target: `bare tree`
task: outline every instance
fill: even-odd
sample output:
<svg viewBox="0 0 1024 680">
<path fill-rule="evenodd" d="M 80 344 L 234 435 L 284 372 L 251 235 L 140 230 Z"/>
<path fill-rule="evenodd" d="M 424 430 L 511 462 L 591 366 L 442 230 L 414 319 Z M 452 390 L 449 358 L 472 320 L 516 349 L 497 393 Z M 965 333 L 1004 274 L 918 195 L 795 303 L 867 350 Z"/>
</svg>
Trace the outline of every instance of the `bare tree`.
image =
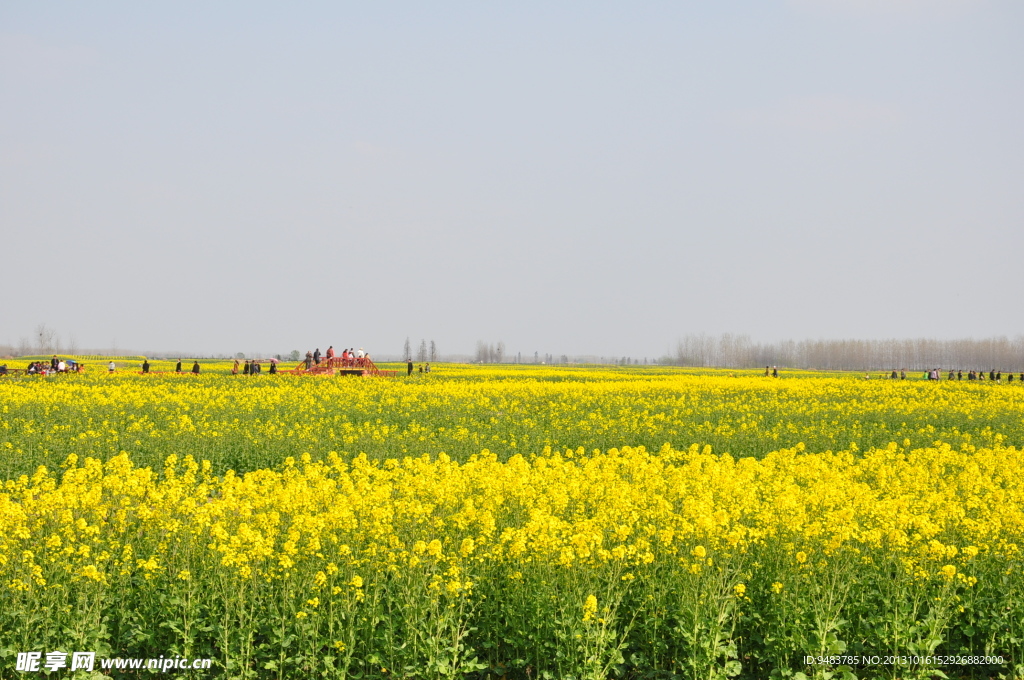
<svg viewBox="0 0 1024 680">
<path fill-rule="evenodd" d="M 404 344 L 403 353 L 403 361 L 411 361 L 412 357 L 411 349 L 411 345 L 409 337 L 407 337 Z"/>
<path fill-rule="evenodd" d="M 430 342 L 429 357 L 430 362 L 436 362 L 438 359 L 438 350 L 435 341 L 431 340 Z"/>
<path fill-rule="evenodd" d="M 425 339 L 421 339 L 421 342 L 417 354 L 417 361 L 423 362 L 427 361 L 428 355 L 427 343 Z"/>
<path fill-rule="evenodd" d="M 40 323 L 35 330 L 35 336 L 37 348 L 40 354 L 47 354 L 56 351 L 56 346 L 59 341 L 56 331 L 48 326 L 44 323 Z"/>
</svg>

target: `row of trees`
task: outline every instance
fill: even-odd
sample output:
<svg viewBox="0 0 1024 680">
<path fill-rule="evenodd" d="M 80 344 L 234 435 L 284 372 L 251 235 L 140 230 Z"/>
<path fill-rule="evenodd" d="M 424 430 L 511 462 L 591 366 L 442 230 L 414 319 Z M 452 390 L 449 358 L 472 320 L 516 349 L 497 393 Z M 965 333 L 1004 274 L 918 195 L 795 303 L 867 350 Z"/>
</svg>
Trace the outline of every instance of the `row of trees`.
<svg viewBox="0 0 1024 680">
<path fill-rule="evenodd" d="M 415 356 L 415 360 L 421 362 L 434 362 L 438 361 L 440 357 L 438 349 L 434 340 L 431 340 L 428 345 L 425 339 L 422 338 Z M 410 339 L 407 337 L 404 344 L 402 361 L 413 361 L 413 354 Z"/>
<path fill-rule="evenodd" d="M 475 357 L 475 363 L 502 363 L 507 361 L 505 344 L 501 340 L 497 344 L 478 341 Z"/>
<path fill-rule="evenodd" d="M 56 330 L 44 323 L 40 323 L 35 329 L 30 337 L 23 337 L 19 339 L 17 346 L 0 346 L 0 354 L 7 355 L 16 355 L 23 356 L 37 354 L 47 354 L 59 352 L 74 354 L 78 352 L 77 341 L 72 334 L 64 342 Z"/>
<path fill-rule="evenodd" d="M 547 353 L 542 355 L 535 351 L 532 355 L 523 356 L 521 352 L 514 354 L 508 354 L 504 341 L 492 342 L 478 341 L 476 351 L 471 360 L 475 363 L 543 364 L 551 365 L 568 364 L 594 364 L 637 365 L 649 363 L 647 358 L 642 359 L 629 357 L 616 358 L 593 355 L 582 355 L 570 356 L 565 354 L 557 355 Z M 671 359 L 666 359 L 664 363 L 673 363 Z M 452 356 L 450 360 L 456 359 Z"/>
<path fill-rule="evenodd" d="M 925 370 L 932 368 L 1024 370 L 1024 335 L 1013 338 L 1001 337 L 982 339 L 937 340 L 928 338 L 871 340 L 787 340 L 771 343 L 755 343 L 749 336 L 725 333 L 718 336 L 703 334 L 689 334 L 678 342 L 675 356 L 667 358 L 669 363 L 683 366 L 748 368 L 768 366 L 829 370 L 888 370 L 892 369 Z"/>
<path fill-rule="evenodd" d="M 889 370 L 893 369 L 924 370 L 933 368 L 1017 371 L 1024 370 L 1024 336 L 977 339 L 941 340 L 928 338 L 869 340 L 844 339 L 840 340 L 786 340 L 764 343 L 756 342 L 748 335 L 727 333 L 712 335 L 702 333 L 688 335 L 678 341 L 674 356 L 665 356 L 652 363 L 692 367 L 759 368 L 766 366 L 827 370 Z M 649 360 L 630 357 L 612 358 L 592 356 L 542 355 L 536 352 L 531 357 L 507 353 L 504 342 L 493 343 L 478 341 L 473 361 L 477 363 L 538 363 L 553 364 L 588 363 L 626 365 L 647 365 Z"/>
</svg>

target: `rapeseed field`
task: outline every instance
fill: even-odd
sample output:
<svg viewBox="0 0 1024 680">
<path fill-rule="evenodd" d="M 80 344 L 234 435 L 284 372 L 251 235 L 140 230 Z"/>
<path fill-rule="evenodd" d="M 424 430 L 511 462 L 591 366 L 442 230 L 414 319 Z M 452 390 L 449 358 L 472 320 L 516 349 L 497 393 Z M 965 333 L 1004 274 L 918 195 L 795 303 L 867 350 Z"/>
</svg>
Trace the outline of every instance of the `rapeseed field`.
<svg viewBox="0 0 1024 680">
<path fill-rule="evenodd" d="M 2 490 L 0 499 L 0 676 L 12 676 L 17 651 L 89 649 L 112 657 L 211 657 L 214 668 L 179 677 L 260 678 L 842 678 L 1020 677 L 1024 671 L 1024 508 L 1023 385 L 863 379 L 863 375 L 785 374 L 780 380 L 733 371 L 690 373 L 664 368 L 435 367 L 432 373 L 394 379 L 229 376 L 229 365 L 213 364 L 197 377 L 127 372 L 0 380 Z"/>
</svg>

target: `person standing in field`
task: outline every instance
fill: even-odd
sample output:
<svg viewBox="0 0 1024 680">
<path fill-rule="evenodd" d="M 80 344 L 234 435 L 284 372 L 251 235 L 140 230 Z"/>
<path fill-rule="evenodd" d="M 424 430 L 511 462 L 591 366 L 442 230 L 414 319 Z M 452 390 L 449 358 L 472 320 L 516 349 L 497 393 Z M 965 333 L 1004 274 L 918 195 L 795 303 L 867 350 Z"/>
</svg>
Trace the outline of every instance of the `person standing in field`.
<svg viewBox="0 0 1024 680">
<path fill-rule="evenodd" d="M 182 363 L 180 357 L 177 361 L 176 365 L 175 372 L 179 374 L 182 372 Z M 236 361 L 236 367 L 237 365 L 237 359 Z"/>
<path fill-rule="evenodd" d="M 319 365 L 320 361 L 321 355 L 319 348 L 316 348 L 316 349 L 313 355 L 313 359 L 315 364 Z"/>
<path fill-rule="evenodd" d="M 108 365 L 108 372 L 111 373 L 115 372 L 115 363 L 114 361 L 110 361 Z"/>
<path fill-rule="evenodd" d="M 197 375 L 199 375 L 200 371 L 200 366 L 197 359 L 196 361 L 195 359 L 192 369 L 192 374 Z"/>
<path fill-rule="evenodd" d="M 963 370 L 958 370 L 957 373 L 957 381 L 962 381 L 963 376 L 962 371 Z"/>
<path fill-rule="evenodd" d="M 142 365 L 142 373 L 144 374 L 148 374 L 150 369 L 150 365 L 148 361 L 148 359 L 144 359 L 144 361 Z"/>
<path fill-rule="evenodd" d="M 769 377 L 770 375 L 770 367 L 768 366 L 766 366 L 765 373 L 764 372 L 765 377 Z"/>
<path fill-rule="evenodd" d="M 772 372 L 772 377 L 774 378 L 778 378 L 778 371 L 777 366 L 774 366 Z"/>
<path fill-rule="evenodd" d="M 313 354 L 311 351 L 307 351 L 305 359 L 305 366 L 306 370 L 310 370 L 312 366 L 313 360 Z"/>
<path fill-rule="evenodd" d="M 893 369 L 889 378 L 894 380 L 898 378 L 897 370 Z"/>
<path fill-rule="evenodd" d="M 413 363 L 410 358 L 407 363 L 407 376 L 411 376 L 413 372 Z"/>
<path fill-rule="evenodd" d="M 330 363 L 330 360 L 334 358 L 336 353 L 334 351 L 333 346 L 330 346 L 326 352 L 326 358 L 328 359 L 328 363 Z"/>
</svg>

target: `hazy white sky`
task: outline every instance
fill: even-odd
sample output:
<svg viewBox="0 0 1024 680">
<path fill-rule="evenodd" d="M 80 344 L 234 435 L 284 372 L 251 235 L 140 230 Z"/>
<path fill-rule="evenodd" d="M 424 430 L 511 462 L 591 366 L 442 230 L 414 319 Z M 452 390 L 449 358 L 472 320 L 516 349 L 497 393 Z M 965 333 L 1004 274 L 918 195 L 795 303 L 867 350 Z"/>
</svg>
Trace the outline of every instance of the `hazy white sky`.
<svg viewBox="0 0 1024 680">
<path fill-rule="evenodd" d="M 659 357 L 686 333 L 747 333 L 757 340 L 856 337 L 977 337 L 1024 332 L 1024 4 L 1018 0 L 792 0 L 788 2 L 504 3 L 72 3 L 0 3 L 0 282 L 3 293 L 0 344 L 16 344 L 42 322 L 85 347 L 224 352 L 363 346 L 380 355 L 400 352 L 405 337 L 434 339 L 442 352 L 472 352 L 477 340 L 504 341 L 509 352 Z"/>
</svg>

